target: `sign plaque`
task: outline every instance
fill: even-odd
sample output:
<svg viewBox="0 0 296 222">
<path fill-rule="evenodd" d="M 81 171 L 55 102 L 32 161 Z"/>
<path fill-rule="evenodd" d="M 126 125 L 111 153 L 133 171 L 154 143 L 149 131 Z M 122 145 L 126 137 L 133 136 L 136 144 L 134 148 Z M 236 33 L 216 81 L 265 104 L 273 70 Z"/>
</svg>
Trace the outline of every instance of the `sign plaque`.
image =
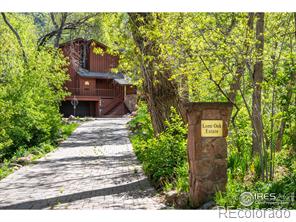
<svg viewBox="0 0 296 222">
<path fill-rule="evenodd" d="M 223 121 L 221 120 L 201 120 L 201 137 L 223 137 Z"/>
</svg>

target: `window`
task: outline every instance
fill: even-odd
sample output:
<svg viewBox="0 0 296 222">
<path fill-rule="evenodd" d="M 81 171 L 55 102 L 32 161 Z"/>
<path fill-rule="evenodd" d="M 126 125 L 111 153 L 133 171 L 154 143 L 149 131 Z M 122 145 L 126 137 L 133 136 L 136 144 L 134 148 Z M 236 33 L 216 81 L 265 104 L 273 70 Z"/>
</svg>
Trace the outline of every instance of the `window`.
<svg viewBox="0 0 296 222">
<path fill-rule="evenodd" d="M 81 44 L 80 49 L 80 67 L 86 69 L 87 67 L 87 58 L 88 52 L 87 45 L 88 44 L 85 43 Z"/>
</svg>

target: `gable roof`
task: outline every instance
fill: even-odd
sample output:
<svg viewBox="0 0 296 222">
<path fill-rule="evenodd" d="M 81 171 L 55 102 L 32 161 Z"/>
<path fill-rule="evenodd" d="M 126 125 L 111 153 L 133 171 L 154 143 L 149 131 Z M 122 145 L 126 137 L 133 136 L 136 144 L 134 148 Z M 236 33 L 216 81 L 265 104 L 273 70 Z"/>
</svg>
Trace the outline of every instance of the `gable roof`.
<svg viewBox="0 0 296 222">
<path fill-rule="evenodd" d="M 64 46 L 78 42 L 81 42 L 79 41 L 84 42 L 89 43 L 89 44 L 93 42 L 97 44 L 95 45 L 97 45 L 105 50 L 108 48 L 107 46 L 102 43 L 97 41 L 93 39 L 89 39 L 89 40 L 81 38 L 78 38 L 71 40 L 63 43 L 58 46 L 60 47 L 64 47 Z"/>
</svg>

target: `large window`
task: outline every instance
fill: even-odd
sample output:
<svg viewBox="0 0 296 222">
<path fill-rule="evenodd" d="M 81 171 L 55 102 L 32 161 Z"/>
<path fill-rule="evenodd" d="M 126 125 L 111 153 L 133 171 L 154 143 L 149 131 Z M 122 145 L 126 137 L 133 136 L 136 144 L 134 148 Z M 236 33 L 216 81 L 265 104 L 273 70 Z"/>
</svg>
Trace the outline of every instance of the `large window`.
<svg viewBox="0 0 296 222">
<path fill-rule="evenodd" d="M 82 45 L 81 43 L 80 50 L 80 67 L 85 69 L 89 68 L 87 67 L 88 61 L 88 45 L 84 43 Z"/>
</svg>

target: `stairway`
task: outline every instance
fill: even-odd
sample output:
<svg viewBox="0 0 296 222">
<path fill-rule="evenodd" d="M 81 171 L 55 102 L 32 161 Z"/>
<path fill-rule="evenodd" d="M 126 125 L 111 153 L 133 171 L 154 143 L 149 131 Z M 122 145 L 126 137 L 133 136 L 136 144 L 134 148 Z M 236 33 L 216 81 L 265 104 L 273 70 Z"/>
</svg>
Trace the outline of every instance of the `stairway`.
<svg viewBox="0 0 296 222">
<path fill-rule="evenodd" d="M 119 98 L 113 98 L 111 102 L 105 106 L 105 104 L 102 108 L 102 115 L 106 115 L 110 112 L 122 102 Z"/>
<path fill-rule="evenodd" d="M 125 102 L 122 102 L 119 104 L 111 110 L 108 114 L 108 115 L 113 116 L 121 116 L 129 112 L 129 111 L 124 103 Z"/>
</svg>

